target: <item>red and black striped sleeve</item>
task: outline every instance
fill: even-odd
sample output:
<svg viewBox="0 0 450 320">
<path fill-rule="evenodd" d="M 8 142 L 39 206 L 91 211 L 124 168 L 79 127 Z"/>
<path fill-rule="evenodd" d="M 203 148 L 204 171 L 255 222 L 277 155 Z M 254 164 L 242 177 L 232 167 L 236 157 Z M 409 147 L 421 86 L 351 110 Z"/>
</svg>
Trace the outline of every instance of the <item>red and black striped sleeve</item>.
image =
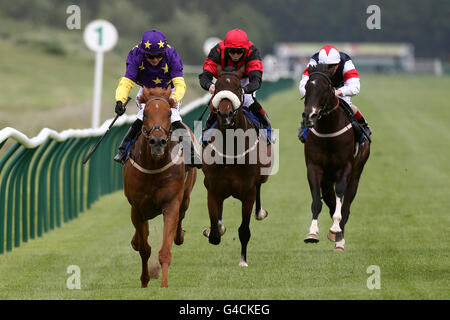
<svg viewBox="0 0 450 320">
<path fill-rule="evenodd" d="M 262 60 L 259 52 L 257 48 L 253 45 L 249 48 L 249 52 L 246 59 L 246 63 L 245 72 L 249 78 L 249 82 L 244 88 L 245 93 L 251 93 L 257 90 L 261 87 L 262 82 L 263 66 Z"/>
<path fill-rule="evenodd" d="M 211 49 L 204 63 L 203 68 L 203 72 L 199 75 L 199 79 L 201 87 L 207 91 L 212 83 L 213 77 L 217 77 L 217 67 L 221 61 L 221 56 L 220 47 L 218 43 L 216 46 Z"/>
</svg>

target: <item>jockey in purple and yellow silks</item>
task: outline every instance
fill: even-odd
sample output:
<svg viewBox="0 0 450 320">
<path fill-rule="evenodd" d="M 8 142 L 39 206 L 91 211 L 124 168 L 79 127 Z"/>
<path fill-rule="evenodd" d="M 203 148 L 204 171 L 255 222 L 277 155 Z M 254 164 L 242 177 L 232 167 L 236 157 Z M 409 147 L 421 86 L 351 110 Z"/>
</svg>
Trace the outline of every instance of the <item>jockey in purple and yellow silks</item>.
<svg viewBox="0 0 450 320">
<path fill-rule="evenodd" d="M 169 99 L 176 101 L 176 108 L 172 108 L 171 122 L 174 129 L 181 129 L 185 130 L 180 114 L 180 106 L 186 90 L 186 86 L 183 75 L 183 65 L 182 61 L 174 47 L 170 46 L 167 42 L 165 35 L 159 30 L 153 29 L 143 34 L 141 43 L 135 46 L 129 53 L 126 62 L 126 71 L 125 76 L 121 78 L 115 94 L 116 104 L 115 112 L 120 115 L 125 112 L 124 104 L 132 88 L 137 84 L 141 87 L 136 98 L 137 107 L 138 107 L 137 119 L 132 125 L 119 147 L 119 150 L 114 160 L 121 163 L 125 163 L 127 155 L 125 151 L 127 144 L 137 137 L 141 131 L 143 115 L 145 104 L 138 103 L 137 98 L 141 95 L 143 86 L 151 88 L 158 87 L 166 88 L 170 86 L 172 89 L 172 93 Z M 190 166 L 201 167 L 201 163 L 188 133 L 183 140 L 188 140 L 189 146 L 184 146 L 186 151 L 190 148 L 191 152 L 191 159 L 185 159 L 185 163 Z M 185 156 L 189 153 L 185 152 Z"/>
</svg>

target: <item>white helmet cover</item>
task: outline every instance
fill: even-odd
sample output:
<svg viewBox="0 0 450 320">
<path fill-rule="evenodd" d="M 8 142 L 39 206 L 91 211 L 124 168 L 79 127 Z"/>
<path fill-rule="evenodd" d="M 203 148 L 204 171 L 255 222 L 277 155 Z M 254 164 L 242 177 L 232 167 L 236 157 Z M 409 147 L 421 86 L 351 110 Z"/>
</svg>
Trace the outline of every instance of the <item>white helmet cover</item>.
<svg viewBox="0 0 450 320">
<path fill-rule="evenodd" d="M 340 54 L 338 50 L 338 49 L 333 46 L 329 45 L 327 45 L 320 49 L 319 54 L 319 60 L 318 62 L 322 64 L 336 64 L 340 62 Z"/>
</svg>

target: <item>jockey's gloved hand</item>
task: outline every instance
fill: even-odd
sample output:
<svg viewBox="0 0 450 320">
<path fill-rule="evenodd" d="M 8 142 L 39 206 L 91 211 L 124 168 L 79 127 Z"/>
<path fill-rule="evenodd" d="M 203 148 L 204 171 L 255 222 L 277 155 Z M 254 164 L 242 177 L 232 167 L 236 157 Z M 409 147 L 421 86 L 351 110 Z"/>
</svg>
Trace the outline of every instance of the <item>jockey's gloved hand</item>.
<svg viewBox="0 0 450 320">
<path fill-rule="evenodd" d="M 116 105 L 115 110 L 116 114 L 118 114 L 120 116 L 125 113 L 126 109 L 122 102 L 120 101 L 116 101 Z"/>
</svg>

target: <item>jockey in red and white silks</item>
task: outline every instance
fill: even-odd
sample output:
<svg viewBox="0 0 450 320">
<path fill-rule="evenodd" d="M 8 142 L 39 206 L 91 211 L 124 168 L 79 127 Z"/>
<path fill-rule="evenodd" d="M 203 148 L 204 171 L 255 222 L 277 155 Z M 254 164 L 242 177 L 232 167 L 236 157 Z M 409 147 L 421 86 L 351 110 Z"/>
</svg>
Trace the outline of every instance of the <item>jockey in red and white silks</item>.
<svg viewBox="0 0 450 320">
<path fill-rule="evenodd" d="M 335 46 L 327 45 L 320 49 L 320 51 L 314 54 L 311 58 L 302 75 L 299 86 L 300 95 L 304 97 L 306 93 L 305 86 L 309 79 L 308 67 L 320 64 L 327 64 L 330 70 L 332 69 L 330 78 L 332 86 L 335 88 L 335 94 L 346 102 L 352 108 L 355 118 L 370 136 L 371 131 L 368 125 L 357 106 L 351 102 L 351 97 L 357 95 L 360 91 L 360 77 L 349 55 L 343 52 L 340 52 Z M 302 125 L 299 130 L 299 139 L 304 143 L 303 130 Z"/>
</svg>

